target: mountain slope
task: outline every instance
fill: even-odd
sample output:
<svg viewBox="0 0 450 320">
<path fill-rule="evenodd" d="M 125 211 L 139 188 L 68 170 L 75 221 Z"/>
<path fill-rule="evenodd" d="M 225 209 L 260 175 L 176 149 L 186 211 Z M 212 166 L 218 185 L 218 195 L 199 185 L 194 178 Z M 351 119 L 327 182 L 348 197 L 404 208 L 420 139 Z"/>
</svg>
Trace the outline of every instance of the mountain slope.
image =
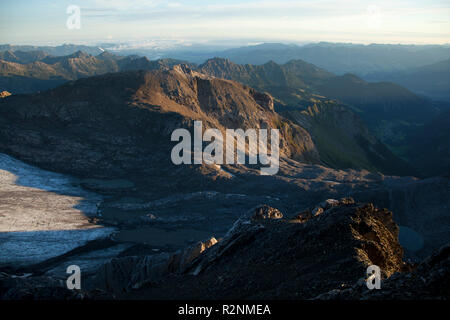
<svg viewBox="0 0 450 320">
<path fill-rule="evenodd" d="M 450 109 L 441 113 L 422 127 L 421 127 L 409 137 L 409 143 L 411 147 L 408 151 L 408 156 L 411 160 L 411 163 L 425 172 L 429 175 L 437 175 L 445 173 L 450 173 Z"/>
<path fill-rule="evenodd" d="M 395 206 L 396 218 L 403 225 L 415 230 L 423 236 L 426 250 L 434 248 L 448 238 L 447 219 L 442 208 L 442 199 L 449 199 L 448 178 L 438 178 L 419 181 L 410 177 L 393 177 L 365 170 L 337 170 L 329 168 L 331 160 L 336 167 L 366 168 L 381 171 L 380 166 L 394 164 L 365 131 L 357 116 L 346 107 L 327 100 L 305 95 L 303 99 L 310 107 L 290 107 L 279 104 L 276 110 L 274 101 L 270 96 L 233 81 L 213 78 L 199 73 L 184 66 L 176 66 L 168 70 L 136 71 L 113 73 L 71 81 L 57 88 L 40 93 L 25 95 L 12 95 L 0 100 L 0 151 L 45 169 L 70 174 L 80 179 L 82 186 L 112 196 L 101 205 L 102 215 L 100 223 L 125 228 L 125 232 L 138 225 L 140 232 L 147 234 L 153 232 L 147 222 L 151 211 L 157 212 L 159 226 L 184 233 L 191 228 L 200 228 L 221 237 L 237 215 L 260 203 L 274 205 L 292 214 L 327 198 L 354 195 L 358 199 L 365 199 L 384 207 Z M 174 129 L 187 128 L 192 134 L 193 120 L 202 120 L 204 128 L 279 128 L 281 136 L 280 168 L 276 176 L 262 176 L 256 165 L 174 165 L 171 160 L 171 149 L 177 143 L 170 140 Z M 118 180 L 124 180 L 129 187 L 108 187 L 113 181 L 116 185 Z M 17 183 L 27 183 L 19 171 Z"/>
<path fill-rule="evenodd" d="M 208 74 L 220 78 L 231 79 L 258 88 L 280 87 L 307 88 L 323 80 L 334 76 L 334 75 L 313 65 L 300 60 L 290 61 L 283 65 L 279 65 L 272 61 L 270 61 L 262 65 L 239 65 L 234 63 L 227 59 L 213 58 L 198 66 L 197 70 L 202 73 Z"/>
<path fill-rule="evenodd" d="M 322 69 L 299 60 L 293 60 L 281 66 L 273 62 L 258 66 L 248 65 L 238 65 L 226 59 L 214 58 L 197 67 L 202 72 L 215 76 L 236 80 L 267 92 L 274 96 L 276 109 L 281 114 L 295 121 L 308 130 L 317 146 L 322 159 L 331 167 L 340 168 L 350 167 L 363 168 L 396 174 L 426 175 L 422 165 L 419 171 L 397 157 L 409 160 L 414 148 L 411 137 L 420 127 L 435 117 L 443 107 L 426 99 L 419 97 L 407 89 L 396 84 L 387 82 L 371 83 L 351 74 L 336 76 Z M 359 117 L 363 120 L 369 129 L 368 130 Z"/>
<path fill-rule="evenodd" d="M 0 51 L 0 59 L 5 61 L 18 63 L 25 64 L 40 61 L 49 55 L 47 53 L 43 51 L 12 51 L 8 50 L 6 51 Z"/>
<path fill-rule="evenodd" d="M 368 122 L 378 122 L 381 120 L 396 120 L 401 119 L 407 121 L 415 121 L 419 119 L 425 121 L 433 116 L 438 110 L 434 110 L 429 101 L 419 97 L 408 90 L 396 84 L 387 82 L 369 83 L 354 75 L 349 74 L 325 80 L 322 84 L 316 87 L 319 92 L 331 98 L 337 99 L 361 109 L 365 117 Z"/>
<path fill-rule="evenodd" d="M 65 56 L 58 56 L 44 55 L 40 59 L 29 63 L 15 62 L 0 59 L 0 89 L 16 93 L 28 93 L 50 89 L 55 87 L 69 80 L 75 80 L 80 78 L 114 72 L 133 70 L 152 70 L 167 69 L 182 62 L 177 60 L 167 59 L 152 61 L 145 57 L 133 56 L 122 57 L 114 55 L 108 52 L 104 52 L 96 56 L 91 55 L 81 51 L 76 52 Z M 10 59 L 10 60 L 24 61 L 19 59 Z M 17 54 L 17 52 L 12 52 L 12 54 Z M 31 52 L 24 52 L 27 54 Z"/>
<path fill-rule="evenodd" d="M 343 168 L 366 169 L 372 171 L 380 171 L 386 174 L 405 175 L 415 174 L 416 170 L 410 165 L 396 156 L 382 143 L 371 134 L 362 120 L 346 106 L 338 104 L 332 101 L 321 102 L 319 101 L 313 101 L 310 106 L 303 110 L 290 108 L 284 111 L 278 111 L 287 118 L 302 126 L 310 133 L 315 144 L 319 152 L 321 159 L 327 166 L 335 168 Z"/>
<path fill-rule="evenodd" d="M 366 78 L 372 81 L 391 81 L 399 84 L 418 94 L 424 95 L 439 100 L 450 101 L 450 76 L 449 78 L 450 70 L 450 58 L 436 63 L 418 67 L 411 68 L 405 71 L 385 73 L 378 73 L 367 75 Z"/>
<path fill-rule="evenodd" d="M 415 134 L 420 127 L 435 117 L 440 112 L 441 106 L 418 96 L 401 86 L 389 82 L 369 83 L 354 75 L 346 74 L 346 75 L 328 79 L 315 88 L 321 93 L 328 97 L 336 99 L 350 105 L 364 120 L 373 133 L 397 155 L 409 160 L 408 149 L 413 147 L 409 143 L 411 140 L 410 136 Z"/>
<path fill-rule="evenodd" d="M 285 123 L 287 129 L 281 131 L 281 155 L 307 162 L 319 163 L 320 159 L 308 133 L 300 127 L 280 117 L 273 109 L 271 97 L 232 81 L 201 78 L 188 69 L 176 68 L 165 71 L 134 71 L 81 79 L 40 94 L 11 96 L 0 103 L 0 150 L 43 167 L 79 175 L 118 177 L 131 176 L 134 172 L 137 177 L 155 176 L 164 179 L 165 175 L 179 174 L 180 167 L 171 166 L 170 151 L 174 144 L 170 140 L 171 132 L 177 128 L 192 128 L 194 119 L 203 121 L 204 128 L 213 127 L 222 130 L 226 128 L 272 128 Z M 180 187 L 186 183 L 180 181 Z"/>
<path fill-rule="evenodd" d="M 336 125 L 337 121 L 332 121 L 333 125 L 325 120 L 333 115 L 337 118 L 342 118 L 338 113 L 342 106 L 332 109 L 340 103 L 332 102 L 328 98 L 337 99 L 352 106 L 366 122 L 371 130 L 383 143 L 387 143 L 397 155 L 405 156 L 405 150 L 400 148 L 405 142 L 406 136 L 418 126 L 432 117 L 434 110 L 430 103 L 416 96 L 402 87 L 388 83 L 368 83 L 353 75 L 337 76 L 315 66 L 300 60 L 294 60 L 282 65 L 271 62 L 261 65 L 238 65 L 226 59 L 217 58 L 209 60 L 200 66 L 190 65 L 195 71 L 215 77 L 234 80 L 253 87 L 261 91 L 267 91 L 274 97 L 276 110 L 288 118 L 294 115 L 283 111 L 294 109 L 301 112 L 317 105 L 326 117 L 314 117 L 310 130 L 316 129 L 312 138 L 319 147 L 319 151 L 327 160 L 327 165 L 337 168 L 364 168 L 392 174 L 416 174 L 412 168 L 396 158 L 366 130 L 353 121 L 359 121 L 347 111 L 342 114 L 348 115 L 347 127 Z M 168 70 L 181 61 L 167 59 L 151 61 L 145 57 L 130 56 L 121 57 L 105 52 L 95 57 L 80 51 L 68 56 L 59 57 L 47 56 L 40 61 L 25 65 L 2 61 L 0 65 L 0 88 L 15 93 L 20 93 L 51 88 L 68 80 L 95 75 L 126 70 Z M 350 131 L 348 124 L 363 130 L 357 136 Z M 337 151 L 335 146 L 342 145 L 342 141 L 348 141 L 343 151 Z M 299 122 L 303 116 L 293 116 Z"/>
<path fill-rule="evenodd" d="M 324 162 L 329 166 L 335 168 L 363 168 L 391 174 L 415 174 L 415 170 L 405 162 L 398 158 L 372 135 L 358 116 L 353 113 L 348 107 L 312 92 L 317 91 L 322 94 L 321 88 L 331 88 L 325 96 L 333 98 L 333 94 L 346 94 L 348 85 L 342 82 L 341 78 L 317 67 L 299 60 L 291 61 L 284 65 L 278 65 L 272 62 L 260 66 L 246 65 L 237 65 L 228 60 L 216 58 L 208 61 L 198 67 L 198 71 L 214 76 L 235 80 L 268 92 L 275 97 L 276 111 L 308 130 L 312 137 Z M 396 99 L 407 104 L 402 96 L 398 96 L 394 93 L 392 98 L 383 92 L 382 98 L 397 106 Z M 375 93 L 373 97 L 380 98 L 380 92 L 368 85 L 367 92 L 356 92 L 355 94 L 369 95 Z M 388 84 L 386 92 L 390 92 L 395 85 Z M 350 94 L 355 90 L 353 83 L 352 90 L 348 91 L 348 97 L 354 97 Z M 392 109 L 388 108 L 387 114 L 393 114 Z M 374 107 L 378 109 L 377 101 L 373 101 Z M 420 99 L 411 94 L 406 96 L 415 98 Z M 361 115 L 367 116 L 370 110 Z M 364 81 L 354 77 L 365 85 Z M 375 118 L 377 124 L 379 118 Z M 360 102 L 356 100 L 351 102 Z"/>
</svg>

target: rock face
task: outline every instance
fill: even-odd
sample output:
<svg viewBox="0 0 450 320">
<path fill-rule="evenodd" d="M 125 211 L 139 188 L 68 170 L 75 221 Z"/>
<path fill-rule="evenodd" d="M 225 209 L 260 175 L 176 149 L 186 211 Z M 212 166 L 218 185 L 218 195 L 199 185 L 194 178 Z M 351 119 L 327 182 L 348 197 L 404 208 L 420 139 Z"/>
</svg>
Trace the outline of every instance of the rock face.
<svg viewBox="0 0 450 320">
<path fill-rule="evenodd" d="M 357 300 L 362 299 L 366 300 L 371 299 L 377 300 L 390 299 L 447 299 L 450 295 L 450 246 L 445 246 L 437 253 L 426 259 L 409 273 L 398 273 L 381 282 L 381 290 L 368 290 L 363 278 L 350 288 L 340 289 L 336 289 L 318 296 L 314 299 L 327 300 Z"/>
<path fill-rule="evenodd" d="M 311 136 L 318 150 L 322 161 L 328 166 L 336 168 L 362 168 L 373 171 L 379 171 L 386 174 L 405 175 L 417 175 L 417 171 L 404 161 L 395 155 L 369 131 L 366 125 L 371 123 L 362 121 L 360 117 L 366 113 L 358 114 L 348 106 L 330 99 L 341 98 L 342 92 L 349 92 L 348 96 L 353 97 L 363 95 L 363 101 L 375 98 L 376 102 L 372 102 L 372 107 L 378 107 L 377 103 L 398 105 L 397 97 L 403 105 L 413 102 L 415 106 L 423 110 L 432 109 L 431 106 L 423 107 L 426 103 L 410 92 L 406 96 L 402 95 L 403 91 L 408 91 L 393 84 L 384 84 L 389 94 L 379 89 L 378 83 L 360 87 L 348 85 L 338 86 L 343 82 L 341 78 L 315 66 L 300 60 L 294 60 L 282 65 L 271 62 L 259 66 L 251 65 L 238 65 L 226 59 L 215 58 L 207 61 L 196 69 L 201 72 L 209 75 L 232 80 L 251 86 L 261 91 L 267 91 L 276 99 L 275 110 L 284 116 L 307 130 Z M 329 87 L 321 84 L 332 82 L 334 91 L 324 90 Z M 340 100 L 340 101 L 358 106 L 355 101 Z M 371 115 L 365 118 L 376 118 L 379 114 Z M 365 82 L 355 76 L 356 81 Z M 374 94 L 372 98 L 364 95 Z M 320 96 L 311 92 L 320 92 Z M 400 90 L 400 95 L 394 94 Z"/>
<path fill-rule="evenodd" d="M 275 219 L 280 219 L 284 216 L 283 215 L 279 210 L 266 205 L 265 205 L 257 207 L 253 210 L 252 219 L 254 220 Z"/>
<path fill-rule="evenodd" d="M 3 91 L 1 92 L 0 93 L 0 98 L 3 98 L 7 97 L 11 95 L 12 94 L 7 91 Z"/>
<path fill-rule="evenodd" d="M 132 257 L 115 260 L 105 266 L 99 274 L 106 288 L 123 297 L 185 299 L 189 298 L 224 299 L 230 298 L 237 299 L 245 298 L 266 299 L 282 298 L 289 299 L 308 299 L 336 288 L 348 287 L 364 276 L 367 266 L 374 264 L 380 266 L 384 278 L 405 270 L 405 265 L 402 260 L 403 251 L 398 242 L 398 226 L 392 221 L 392 212 L 375 208 L 372 204 L 355 204 L 350 202 L 346 204 L 342 202 L 329 208 L 319 216 L 311 217 L 307 222 L 300 222 L 296 219 L 253 219 L 247 215 L 237 221 L 224 238 L 218 242 L 211 241 L 197 245 L 171 257 L 160 255 L 141 258 Z M 280 213 L 269 207 L 264 207 L 263 211 Z"/>
<path fill-rule="evenodd" d="M 342 205 L 350 205 L 355 203 L 354 199 L 349 197 L 345 197 L 347 198 L 341 198 L 340 200 L 332 199 L 328 199 L 296 215 L 296 216 L 293 218 L 299 222 L 305 222 L 312 218 L 317 216 L 334 207 Z"/>
<path fill-rule="evenodd" d="M 213 237 L 193 245 L 170 255 L 165 253 L 139 257 L 135 256 L 114 259 L 109 263 L 105 264 L 97 273 L 91 284 L 91 288 L 93 287 L 108 291 L 114 294 L 122 294 L 134 289 L 134 290 L 153 285 L 171 273 L 178 274 L 185 272 L 186 268 L 207 249 L 216 244 L 217 240 Z"/>
<path fill-rule="evenodd" d="M 409 250 L 408 245 L 404 244 L 408 257 L 415 258 L 419 260 L 423 259 L 430 255 L 436 250 L 450 242 L 450 213 L 449 209 L 450 189 L 450 179 L 443 177 L 436 177 L 427 179 L 407 182 L 399 184 L 392 180 L 388 179 L 385 184 L 386 188 L 375 190 L 369 193 L 357 192 L 352 196 L 360 201 L 376 203 L 379 207 L 388 207 L 394 214 L 394 218 L 397 224 L 401 226 L 405 226 L 417 232 L 423 239 L 423 246 L 414 250 Z"/>
</svg>

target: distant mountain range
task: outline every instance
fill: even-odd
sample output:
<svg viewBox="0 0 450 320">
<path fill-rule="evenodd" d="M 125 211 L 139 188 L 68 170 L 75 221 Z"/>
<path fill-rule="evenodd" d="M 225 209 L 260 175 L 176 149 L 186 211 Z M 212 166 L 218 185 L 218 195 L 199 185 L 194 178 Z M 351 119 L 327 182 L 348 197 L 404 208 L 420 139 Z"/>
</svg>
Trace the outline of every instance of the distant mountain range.
<svg viewBox="0 0 450 320">
<path fill-rule="evenodd" d="M 260 65 L 273 61 L 279 64 L 284 64 L 292 60 L 303 60 L 338 75 L 352 73 L 368 81 L 386 81 L 398 83 L 416 93 L 436 99 L 450 100 L 449 91 L 448 62 L 450 58 L 450 45 L 412 45 L 374 44 L 370 45 L 320 42 L 301 46 L 292 44 L 272 43 L 266 43 L 223 50 L 212 50 L 200 45 L 190 50 L 186 47 L 175 46 L 165 49 L 148 49 L 144 47 L 130 48 L 119 50 L 120 46 L 109 44 L 103 44 L 99 46 L 65 45 L 53 47 L 47 46 L 26 46 L 0 45 L 0 59 L 12 62 L 29 63 L 38 60 L 24 56 L 23 51 L 33 55 L 40 55 L 35 51 L 43 51 L 47 54 L 57 56 L 69 55 L 79 50 L 96 56 L 106 50 L 118 55 L 129 55 L 138 54 L 150 57 L 169 58 L 201 64 L 214 57 L 226 58 L 237 64 L 245 64 Z M 17 57 L 9 58 L 1 54 L 2 50 L 14 53 Z"/>
<path fill-rule="evenodd" d="M 177 59 L 187 60 L 192 62 L 201 63 L 214 56 L 229 59 L 236 64 L 249 64 L 260 65 L 272 61 L 281 64 L 300 59 L 339 75 L 351 73 L 364 77 L 371 74 L 403 71 L 440 62 L 450 58 L 450 45 L 412 45 L 372 44 L 368 45 L 345 43 L 331 43 L 324 42 L 299 46 L 293 44 L 267 43 L 230 49 L 222 51 L 204 53 L 192 52 L 167 52 L 165 56 Z"/>
<path fill-rule="evenodd" d="M 108 73 L 129 70 L 153 70 L 183 62 L 169 59 L 157 61 L 150 61 L 147 57 L 129 56 L 118 56 L 105 52 L 95 56 L 79 51 L 66 56 L 52 56 L 40 51 L 5 51 L 0 54 L 0 88 L 15 93 L 26 93 L 44 90 L 55 87 L 69 80 L 74 80 L 79 78 L 86 77 Z"/>
<path fill-rule="evenodd" d="M 15 45 L 5 44 L 0 46 L 0 51 L 8 51 L 15 52 L 19 51 L 26 52 L 30 52 L 43 51 L 49 55 L 58 56 L 63 56 L 72 54 L 78 51 L 82 51 L 92 55 L 97 55 L 101 53 L 105 50 L 100 47 L 96 46 L 79 45 L 71 44 L 65 44 L 57 46 L 43 46 L 21 45 Z"/>
<path fill-rule="evenodd" d="M 213 57 L 227 58 L 238 64 L 250 64 L 259 65 L 272 61 L 281 64 L 300 59 L 337 74 L 353 73 L 362 76 L 378 72 L 390 72 L 408 70 L 436 63 L 450 59 L 450 45 L 417 45 L 373 44 L 367 45 L 347 43 L 336 43 L 322 42 L 303 45 L 276 43 L 265 43 L 234 48 L 220 51 L 200 50 L 194 48 L 190 51 L 184 46 L 182 50 L 176 46 L 159 52 L 160 57 L 189 61 L 193 63 L 202 63 Z M 132 55 L 134 50 L 130 49 L 122 51 L 119 46 L 104 44 L 100 46 L 91 46 L 67 44 L 56 46 L 44 46 L 12 45 L 0 45 L 0 51 L 23 52 L 43 51 L 50 55 L 57 56 L 69 55 L 78 51 L 82 51 L 92 55 L 97 55 L 105 51 L 125 55 Z M 140 55 L 145 55 L 146 51 L 145 47 L 137 47 L 134 52 Z"/>
<path fill-rule="evenodd" d="M 341 75 L 348 73 L 355 74 L 369 81 L 386 81 L 398 83 L 418 94 L 425 95 L 435 99 L 450 101 L 450 76 L 450 46 L 391 45 L 377 44 L 367 45 L 330 43 L 323 43 L 300 46 L 275 43 L 269 43 L 260 45 L 243 47 L 214 53 L 215 56 L 229 59 L 238 64 L 254 64 L 259 65 L 272 61 L 281 64 L 300 59 L 336 74 Z M 200 63 L 211 56 L 187 56 L 183 53 L 168 56 L 175 58 L 183 59 Z"/>
</svg>

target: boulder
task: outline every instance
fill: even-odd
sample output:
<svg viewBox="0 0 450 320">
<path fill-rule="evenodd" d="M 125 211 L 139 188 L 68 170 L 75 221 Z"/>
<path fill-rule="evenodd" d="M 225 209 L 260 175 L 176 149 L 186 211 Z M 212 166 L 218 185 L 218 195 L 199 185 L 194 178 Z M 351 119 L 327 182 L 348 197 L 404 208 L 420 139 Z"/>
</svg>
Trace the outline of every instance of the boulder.
<svg viewBox="0 0 450 320">
<path fill-rule="evenodd" d="M 252 209 L 253 213 L 251 217 L 253 221 L 254 220 L 276 219 L 280 219 L 283 218 L 283 214 L 277 209 L 269 206 L 267 205 L 262 205 Z"/>
</svg>

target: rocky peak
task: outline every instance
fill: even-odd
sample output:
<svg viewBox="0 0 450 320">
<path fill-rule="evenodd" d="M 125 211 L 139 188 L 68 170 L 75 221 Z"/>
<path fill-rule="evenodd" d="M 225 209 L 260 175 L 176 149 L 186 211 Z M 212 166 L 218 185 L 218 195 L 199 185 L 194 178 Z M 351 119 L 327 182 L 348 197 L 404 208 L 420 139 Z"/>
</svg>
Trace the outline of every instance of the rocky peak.
<svg viewBox="0 0 450 320">
<path fill-rule="evenodd" d="M 91 55 L 80 50 L 72 54 L 67 56 L 67 58 L 85 58 L 92 57 Z"/>
</svg>

